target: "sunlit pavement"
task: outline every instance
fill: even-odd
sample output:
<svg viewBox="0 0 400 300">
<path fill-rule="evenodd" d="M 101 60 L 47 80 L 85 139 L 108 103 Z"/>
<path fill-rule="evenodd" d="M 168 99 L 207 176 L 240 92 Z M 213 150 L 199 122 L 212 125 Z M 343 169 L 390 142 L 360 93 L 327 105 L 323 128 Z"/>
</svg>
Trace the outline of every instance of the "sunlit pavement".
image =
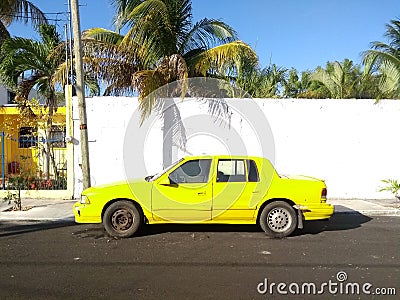
<svg viewBox="0 0 400 300">
<path fill-rule="evenodd" d="M 304 283 L 314 283 L 323 293 L 317 296 L 303 293 L 296 299 L 321 298 L 355 299 L 376 298 L 365 294 L 344 294 L 338 290 L 334 296 L 324 284 L 332 283 L 338 286 L 339 282 L 359 285 L 372 284 L 374 294 L 377 288 L 394 288 L 400 293 L 400 262 L 399 258 L 400 234 L 400 218 L 388 216 L 368 216 L 353 212 L 334 215 L 330 221 L 317 221 L 305 223 L 305 228 L 284 239 L 269 239 L 257 226 L 213 225 L 146 225 L 138 236 L 127 239 L 116 239 L 108 237 L 101 225 L 78 225 L 71 222 L 39 221 L 0 222 L 0 299 L 112 299 L 122 297 L 140 299 L 261 299 L 277 297 L 283 299 L 288 296 L 278 294 L 276 287 L 279 283 L 295 286 Z M 264 281 L 275 285 L 275 289 L 265 291 Z M 382 299 L 396 299 L 387 295 Z"/>
</svg>

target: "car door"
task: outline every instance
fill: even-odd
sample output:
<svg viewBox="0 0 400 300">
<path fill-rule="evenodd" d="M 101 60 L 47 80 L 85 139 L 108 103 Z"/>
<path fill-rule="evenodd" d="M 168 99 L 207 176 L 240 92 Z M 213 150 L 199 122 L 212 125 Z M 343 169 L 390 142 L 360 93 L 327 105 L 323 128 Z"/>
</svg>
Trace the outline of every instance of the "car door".
<svg viewBox="0 0 400 300">
<path fill-rule="evenodd" d="M 212 192 L 212 183 L 210 179 L 211 159 L 194 159 L 184 161 L 175 168 L 160 177 L 154 184 L 152 190 L 152 210 L 154 221 L 187 222 L 196 222 L 209 221 L 211 218 Z"/>
<path fill-rule="evenodd" d="M 217 165 L 217 175 L 213 187 L 213 197 L 212 220 L 227 222 L 227 221 L 238 222 L 242 221 L 245 222 L 253 219 L 257 203 L 262 200 L 263 194 L 259 188 L 260 179 L 256 163 L 252 160 L 246 159 L 219 159 Z"/>
</svg>

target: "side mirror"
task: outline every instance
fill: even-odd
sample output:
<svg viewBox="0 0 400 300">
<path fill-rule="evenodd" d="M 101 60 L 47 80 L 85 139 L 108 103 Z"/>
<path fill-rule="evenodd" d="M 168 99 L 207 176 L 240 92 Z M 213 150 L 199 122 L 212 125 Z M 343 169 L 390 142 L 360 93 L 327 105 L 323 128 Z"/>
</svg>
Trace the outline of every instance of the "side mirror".
<svg viewBox="0 0 400 300">
<path fill-rule="evenodd" d="M 165 177 L 159 181 L 159 184 L 162 185 L 170 185 L 171 183 L 169 178 L 167 177 Z"/>
</svg>

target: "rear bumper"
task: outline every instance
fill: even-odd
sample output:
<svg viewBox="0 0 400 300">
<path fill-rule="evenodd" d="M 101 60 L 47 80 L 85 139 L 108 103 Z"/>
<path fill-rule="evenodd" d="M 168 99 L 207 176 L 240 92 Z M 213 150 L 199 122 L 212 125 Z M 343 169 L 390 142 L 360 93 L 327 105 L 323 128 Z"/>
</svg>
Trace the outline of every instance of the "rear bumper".
<svg viewBox="0 0 400 300">
<path fill-rule="evenodd" d="M 90 212 L 93 210 L 90 206 L 78 202 L 73 205 L 73 211 L 76 224 L 77 223 L 100 223 L 102 222 L 101 215 L 94 215 Z"/>
<path fill-rule="evenodd" d="M 301 206 L 300 209 L 302 212 L 305 220 L 314 220 L 327 219 L 331 217 L 333 215 L 334 211 L 334 206 L 330 204 L 326 203 L 317 203 L 317 204 Z"/>
</svg>

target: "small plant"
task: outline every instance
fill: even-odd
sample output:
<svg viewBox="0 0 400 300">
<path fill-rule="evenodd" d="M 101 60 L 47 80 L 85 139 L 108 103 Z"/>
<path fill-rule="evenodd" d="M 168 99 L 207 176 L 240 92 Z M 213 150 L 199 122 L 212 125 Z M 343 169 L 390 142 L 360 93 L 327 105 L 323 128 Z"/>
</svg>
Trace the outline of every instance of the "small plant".
<svg viewBox="0 0 400 300">
<path fill-rule="evenodd" d="M 389 179 L 385 179 L 380 181 L 386 185 L 379 190 L 379 192 L 386 191 L 391 192 L 400 202 L 400 183 L 397 181 L 399 180 Z"/>
<path fill-rule="evenodd" d="M 28 189 L 29 185 L 29 179 L 23 175 L 21 174 L 13 175 L 15 174 L 8 176 L 8 182 L 7 189 L 12 190 L 16 190 L 20 189 L 25 190 L 23 189 Z"/>
<path fill-rule="evenodd" d="M 8 204 L 13 204 L 12 210 L 22 210 L 22 203 L 20 194 L 20 190 L 19 190 L 15 192 L 8 191 L 6 196 L 2 199 L 5 201 L 8 201 Z"/>
</svg>

